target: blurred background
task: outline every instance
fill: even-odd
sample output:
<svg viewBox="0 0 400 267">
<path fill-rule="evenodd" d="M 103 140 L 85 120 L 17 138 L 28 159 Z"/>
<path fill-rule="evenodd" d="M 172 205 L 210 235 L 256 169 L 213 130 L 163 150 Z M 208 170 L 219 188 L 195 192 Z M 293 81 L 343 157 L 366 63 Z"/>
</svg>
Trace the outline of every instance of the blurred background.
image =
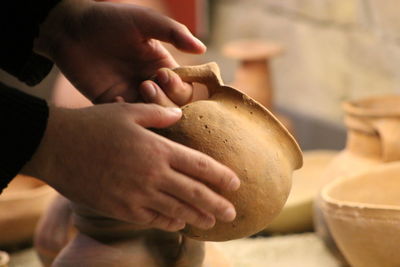
<svg viewBox="0 0 400 267">
<path fill-rule="evenodd" d="M 298 140 L 303 151 L 329 149 L 331 154 L 323 162 L 315 163 L 319 171 L 312 174 L 317 177 L 336 152 L 330 151 L 344 149 L 346 141 L 346 128 L 343 122 L 342 102 L 384 95 L 400 94 L 400 21 L 398 13 L 398 2 L 394 0 L 245 0 L 139 0 L 123 1 L 109 0 L 115 2 L 126 2 L 148 6 L 173 18 L 188 26 L 191 31 L 207 45 L 208 51 L 203 55 L 186 55 L 167 45 L 181 65 L 193 65 L 216 61 L 219 65 L 225 82 L 249 93 L 260 102 L 276 112 Z M 307 198 L 308 229 L 288 231 L 307 233 L 302 235 L 289 235 L 263 240 L 240 243 L 230 243 L 225 246 L 225 253 L 236 260 L 236 266 L 267 266 L 267 262 L 274 264 L 269 266 L 343 266 L 328 251 L 320 240 L 312 232 L 311 203 L 320 187 L 313 185 L 315 189 Z M 0 70 L 0 80 L 26 92 L 46 99 L 58 105 L 73 106 L 75 101 L 88 105 L 87 101 L 70 85 L 54 66 L 49 76 L 37 86 L 30 88 L 4 72 Z M 32 262 L 32 251 L 20 255 L 19 262 Z M 236 254 L 254 257 L 258 263 L 240 260 Z M 19 265 L 15 262 L 13 266 L 38 266 L 37 260 L 30 265 Z M 286 260 L 288 253 L 297 262 Z M 280 230 L 270 230 L 275 234 L 286 231 Z M 253 74 L 245 75 L 249 70 L 254 70 Z"/>
<path fill-rule="evenodd" d="M 246 38 L 278 42 L 285 51 L 271 60 L 271 71 L 274 94 L 274 102 L 278 109 L 295 117 L 296 129 L 302 147 L 307 149 L 319 147 L 332 148 L 343 146 L 344 138 L 341 104 L 343 100 L 356 99 L 374 95 L 397 93 L 400 89 L 400 21 L 398 17 L 395 0 L 380 1 L 374 0 L 218 0 L 211 1 L 199 0 L 179 1 L 175 0 L 161 0 L 139 1 L 127 1 L 148 6 L 173 17 L 186 25 L 208 45 L 208 53 L 203 56 L 189 56 L 177 54 L 178 61 L 182 64 L 195 64 L 214 60 L 220 65 L 225 83 L 233 80 L 237 61 L 224 56 L 222 52 L 224 46 L 231 41 Z M 49 99 L 58 71 L 54 68 L 50 76 L 34 89 L 18 84 L 24 91 Z M 0 79 L 8 83 L 17 84 L 13 78 L 1 71 Z M 312 125 L 318 133 L 305 132 Z M 327 126 L 329 131 L 323 131 Z"/>
</svg>

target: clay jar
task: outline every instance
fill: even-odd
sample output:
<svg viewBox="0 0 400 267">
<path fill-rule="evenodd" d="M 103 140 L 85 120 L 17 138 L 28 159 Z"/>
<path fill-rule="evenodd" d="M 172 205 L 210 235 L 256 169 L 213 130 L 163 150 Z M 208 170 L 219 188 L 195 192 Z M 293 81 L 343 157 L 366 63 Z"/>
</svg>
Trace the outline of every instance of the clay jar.
<svg viewBox="0 0 400 267">
<path fill-rule="evenodd" d="M 275 115 L 292 134 L 293 132 L 293 126 L 291 120 L 285 116 L 275 113 L 273 109 L 273 96 L 272 75 L 270 65 L 271 59 L 279 55 L 283 52 L 283 48 L 279 44 L 258 39 L 242 39 L 229 42 L 223 47 L 223 54 L 227 57 L 233 59 L 238 60 L 239 64 L 236 70 L 234 80 L 232 86 L 243 91 L 252 98 L 274 113 Z"/>
<path fill-rule="evenodd" d="M 23 175 L 16 176 L 0 196 L 0 227 L 1 231 L 0 238 L 0 247 L 19 248 L 17 247 L 31 242 L 33 237 L 35 227 L 40 217 L 47 207 L 52 199 L 55 195 L 55 191 L 41 181 L 31 177 Z"/>
<path fill-rule="evenodd" d="M 205 153 L 234 170 L 238 175 L 241 181 L 240 189 L 235 192 L 218 192 L 233 203 L 238 214 L 232 223 L 217 222 L 211 230 L 203 230 L 188 226 L 184 229 L 184 234 L 197 240 L 222 241 L 245 237 L 256 233 L 265 228 L 279 213 L 287 199 L 291 185 L 291 178 L 293 170 L 301 167 L 302 163 L 301 151 L 293 138 L 278 120 L 264 107 L 242 92 L 228 86 L 224 86 L 219 75 L 219 68 L 214 62 L 199 66 L 179 68 L 174 71 L 186 82 L 197 82 L 205 84 L 209 91 L 210 99 L 197 101 L 188 104 L 183 107 L 183 118 L 171 127 L 160 130 L 161 134 L 172 140 Z"/>
<path fill-rule="evenodd" d="M 335 241 L 352 267 L 395 267 L 400 266 L 400 256 L 399 252 L 400 236 L 400 162 L 394 162 L 381 165 L 361 173 L 352 177 L 345 177 L 335 180 L 324 188 L 321 194 L 323 199 L 322 208 L 323 212 Z"/>
<path fill-rule="evenodd" d="M 324 179 L 324 185 L 338 177 L 351 175 L 371 168 L 382 163 L 400 160 L 400 96 L 391 95 L 371 98 L 355 101 L 346 102 L 342 105 L 345 112 L 345 123 L 348 129 L 347 143 L 345 148 L 330 164 L 325 172 Z M 341 258 L 341 254 L 337 249 L 322 215 L 320 206 L 321 200 L 320 197 L 315 200 L 314 221 L 317 233 L 325 242 L 334 254 Z"/>
</svg>

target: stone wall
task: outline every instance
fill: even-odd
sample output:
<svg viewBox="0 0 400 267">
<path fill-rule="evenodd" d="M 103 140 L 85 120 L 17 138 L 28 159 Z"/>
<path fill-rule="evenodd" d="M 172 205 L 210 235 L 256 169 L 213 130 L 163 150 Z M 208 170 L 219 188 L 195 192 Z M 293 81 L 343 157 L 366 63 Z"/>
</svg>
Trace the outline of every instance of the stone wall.
<svg viewBox="0 0 400 267">
<path fill-rule="evenodd" d="M 342 113 L 340 104 L 343 100 L 354 99 L 375 95 L 400 92 L 400 22 L 399 3 L 393 0 L 235 0 L 218 0 L 213 3 L 213 28 L 211 46 L 218 51 L 226 41 L 241 38 L 263 38 L 280 42 L 286 47 L 286 53 L 273 61 L 273 65 L 276 102 L 279 106 L 337 124 L 342 124 Z"/>
</svg>

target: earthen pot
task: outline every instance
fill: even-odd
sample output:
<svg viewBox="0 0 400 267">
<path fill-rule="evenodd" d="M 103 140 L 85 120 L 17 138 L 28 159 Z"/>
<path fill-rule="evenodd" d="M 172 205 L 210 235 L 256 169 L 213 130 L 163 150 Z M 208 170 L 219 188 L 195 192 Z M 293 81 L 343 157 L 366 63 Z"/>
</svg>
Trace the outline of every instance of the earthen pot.
<svg viewBox="0 0 400 267">
<path fill-rule="evenodd" d="M 202 266 L 207 267 L 232 267 L 228 259 L 212 244 L 184 238 L 182 234 L 177 232 L 171 233 L 158 230 L 139 228 L 133 225 L 105 217 L 81 206 L 73 204 L 68 200 L 59 195 L 54 201 L 40 221 L 35 238 L 35 248 L 43 265 L 49 266 L 133 266 L 160 267 L 164 266 L 179 267 Z"/>
<path fill-rule="evenodd" d="M 345 123 L 348 129 L 346 148 L 335 157 L 326 169 L 324 177 L 324 184 L 327 184 L 338 177 L 344 176 L 348 176 L 384 163 L 394 161 L 400 160 L 400 96 L 394 95 L 389 95 L 354 101 L 344 102 L 343 107 L 345 114 Z M 321 198 L 317 197 L 315 202 L 314 217 L 314 222 L 317 234 L 322 238 L 327 246 L 339 259 L 343 259 L 332 238 L 321 211 Z"/>
<path fill-rule="evenodd" d="M 34 231 L 37 223 L 40 217 L 47 207 L 52 199 L 55 195 L 55 191 L 47 185 L 37 179 L 23 175 L 16 176 L 0 196 L 0 227 L 1 231 L 0 238 L 0 247 L 5 247 L 16 248 L 19 246 L 32 242 Z"/>
<path fill-rule="evenodd" d="M 295 140 L 278 120 L 265 108 L 257 102 L 242 92 L 231 87 L 224 86 L 220 77 L 218 67 L 214 62 L 199 66 L 178 68 L 174 70 L 185 82 L 196 82 L 205 84 L 209 91 L 210 98 L 206 100 L 195 101 L 184 106 L 182 119 L 169 128 L 159 130 L 161 134 L 172 140 L 205 153 L 234 170 L 241 180 L 241 185 L 239 190 L 235 192 L 218 192 L 234 204 L 237 212 L 236 219 L 230 223 L 217 222 L 211 230 L 203 230 L 189 226 L 184 229 L 185 235 L 198 240 L 223 241 L 249 236 L 265 228 L 279 213 L 287 199 L 291 185 L 291 178 L 293 170 L 302 167 L 302 154 Z"/>
<path fill-rule="evenodd" d="M 52 254 L 58 254 L 56 258 L 47 257 L 45 263 L 55 267 L 70 266 L 135 266 L 158 267 L 168 266 L 175 267 L 232 267 L 228 259 L 210 243 L 198 241 L 185 237 L 179 232 L 169 232 L 141 227 L 106 217 L 80 205 L 71 204 L 72 209 L 70 209 L 77 232 L 60 251 L 54 249 Z M 54 225 L 61 217 L 55 216 L 51 216 L 47 222 L 48 225 Z M 59 202 L 58 207 L 65 207 L 63 203 Z M 63 209 L 53 210 L 59 213 Z M 57 228 L 48 229 L 54 232 Z M 65 229 L 62 236 L 66 236 Z M 48 253 L 46 255 L 52 255 Z"/>
<path fill-rule="evenodd" d="M 292 134 L 293 132 L 293 125 L 291 120 L 287 117 L 273 111 L 273 96 L 272 73 L 270 65 L 270 61 L 275 57 L 282 54 L 283 50 L 282 46 L 273 42 L 269 42 L 259 39 L 241 39 L 229 42 L 223 47 L 223 54 L 227 57 L 233 59 L 238 60 L 239 64 L 236 70 L 234 80 L 232 86 L 244 91 L 245 93 L 271 111 Z"/>
<path fill-rule="evenodd" d="M 303 167 L 293 173 L 293 182 L 290 194 L 286 203 L 280 214 L 272 222 L 264 231 L 268 233 L 289 233 L 311 231 L 313 230 L 313 218 L 312 214 L 313 210 L 312 206 L 315 198 L 318 194 L 322 185 L 323 174 L 327 166 L 330 162 L 338 153 L 338 151 L 330 150 L 312 150 L 303 152 Z"/>
<path fill-rule="evenodd" d="M 71 204 L 69 200 L 60 195 L 57 195 L 49 206 L 46 212 L 41 217 L 36 227 L 34 239 L 34 247 L 44 267 L 50 266 L 59 253 L 75 236 L 77 231 L 73 225 Z"/>
<path fill-rule="evenodd" d="M 204 242 L 192 240 L 184 237 L 178 233 L 171 233 L 154 230 L 148 230 L 144 232 L 137 232 L 135 237 L 131 235 L 127 238 L 114 241 L 101 241 L 86 235 L 78 233 L 70 243 L 62 250 L 60 254 L 55 260 L 52 266 L 58 267 L 81 266 L 105 266 L 128 267 L 133 266 L 162 267 L 166 266 L 171 267 L 232 267 L 227 258 L 210 242 Z"/>
<path fill-rule="evenodd" d="M 399 251 L 400 237 L 400 162 L 393 162 L 380 165 L 351 177 L 346 176 L 332 182 L 325 187 L 321 193 L 323 201 L 322 206 L 323 213 L 326 219 L 332 234 L 340 250 L 345 256 L 351 266 L 358 267 L 396 267 L 400 266 L 400 255 Z"/>
<path fill-rule="evenodd" d="M 0 267 L 7 267 L 9 263 L 10 259 L 10 258 L 7 252 L 3 251 L 0 251 Z"/>
</svg>

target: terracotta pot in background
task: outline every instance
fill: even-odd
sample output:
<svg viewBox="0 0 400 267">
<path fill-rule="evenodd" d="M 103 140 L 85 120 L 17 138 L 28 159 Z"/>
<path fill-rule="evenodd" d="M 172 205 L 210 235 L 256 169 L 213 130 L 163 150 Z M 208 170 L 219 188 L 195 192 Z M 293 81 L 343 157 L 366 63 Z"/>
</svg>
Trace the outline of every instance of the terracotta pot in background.
<svg viewBox="0 0 400 267">
<path fill-rule="evenodd" d="M 232 84 L 233 87 L 238 88 L 267 108 L 275 114 L 277 118 L 281 121 L 290 132 L 293 133 L 293 125 L 290 119 L 278 113 L 274 112 L 273 101 L 273 93 L 272 74 L 270 65 L 270 61 L 275 57 L 282 54 L 283 50 L 282 46 L 276 43 L 266 41 L 259 39 L 242 39 L 229 42 L 223 47 L 223 54 L 227 57 L 233 59 L 238 60 L 239 64 L 236 70 L 234 80 Z"/>
<path fill-rule="evenodd" d="M 286 203 L 280 214 L 272 222 L 264 231 L 268 233 L 290 233 L 312 231 L 313 229 L 313 210 L 312 206 L 315 198 L 319 192 L 323 182 L 322 180 L 324 172 L 327 166 L 336 155 L 337 155 L 338 151 L 328 150 L 311 150 L 303 152 L 303 167 L 293 173 L 293 182 L 290 194 Z"/>
<path fill-rule="evenodd" d="M 0 227 L 1 231 L 0 238 L 0 247 L 18 248 L 19 246 L 28 244 L 32 241 L 34 230 L 39 219 L 48 206 L 50 202 L 55 195 L 55 191 L 50 187 L 37 179 L 23 175 L 16 176 L 0 196 Z"/>
<path fill-rule="evenodd" d="M 347 143 L 345 149 L 328 165 L 324 179 L 324 184 L 327 184 L 337 178 L 343 176 L 350 176 L 361 171 L 366 170 L 383 163 L 400 160 L 400 96 L 390 95 L 365 99 L 357 101 L 344 102 L 343 106 L 345 113 L 345 123 L 348 129 Z M 337 248 L 332 238 L 321 211 L 321 198 L 319 197 L 315 200 L 314 221 L 317 234 L 322 238 L 327 246 L 337 257 L 345 262 L 340 252 Z M 385 178 L 381 177 L 383 183 Z"/>
<path fill-rule="evenodd" d="M 400 162 L 386 163 L 358 174 L 352 177 L 346 176 L 340 179 L 335 180 L 324 188 L 321 194 L 323 200 L 322 209 L 334 239 L 350 264 L 355 267 L 395 267 L 400 266 L 400 256 L 399 252 L 400 236 Z"/>
</svg>

